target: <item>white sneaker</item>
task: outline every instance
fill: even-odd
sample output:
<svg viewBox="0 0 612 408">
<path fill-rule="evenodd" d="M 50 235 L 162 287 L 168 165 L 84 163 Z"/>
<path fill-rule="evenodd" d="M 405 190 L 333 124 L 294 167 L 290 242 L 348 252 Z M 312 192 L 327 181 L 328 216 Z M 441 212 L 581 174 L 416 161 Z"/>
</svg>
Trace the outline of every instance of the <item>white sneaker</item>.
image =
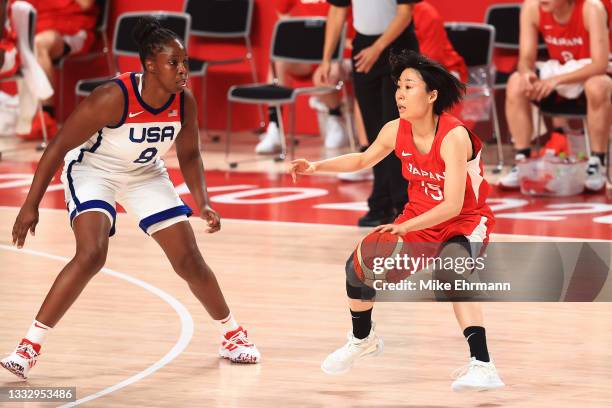
<svg viewBox="0 0 612 408">
<path fill-rule="evenodd" d="M 256 145 L 255 152 L 258 154 L 270 154 L 279 152 L 281 150 L 280 135 L 278 126 L 275 122 L 270 122 L 265 133 L 262 136 L 260 142 Z"/>
<path fill-rule="evenodd" d="M 29 370 L 35 365 L 40 352 L 41 346 L 31 342 L 26 339 L 22 339 L 21 343 L 16 348 L 9 356 L 0 361 L 0 365 L 20 378 L 25 380 L 28 376 Z"/>
<path fill-rule="evenodd" d="M 365 169 L 354 172 L 342 173 L 338 173 L 337 178 L 343 181 L 356 182 L 373 180 L 374 177 L 372 169 L 368 168 L 370 169 Z"/>
<path fill-rule="evenodd" d="M 331 149 L 336 149 L 341 148 L 347 146 L 349 142 L 347 134 L 342 123 L 341 117 L 334 115 L 328 115 L 325 124 L 325 139 L 324 144 L 326 148 Z"/>
<path fill-rule="evenodd" d="M 226 333 L 219 349 L 219 357 L 228 359 L 234 363 L 254 364 L 260 362 L 261 358 L 261 354 L 253 343 L 250 342 L 247 336 L 247 331 L 240 327 L 234 331 Z"/>
<path fill-rule="evenodd" d="M 321 137 L 325 140 L 326 136 L 326 122 L 329 115 L 328 113 L 329 111 L 328 107 L 318 98 L 315 96 L 311 96 L 308 101 L 308 104 L 311 109 L 315 110 L 317 117 L 317 123 Z"/>
<path fill-rule="evenodd" d="M 451 386 L 452 390 L 457 392 L 466 391 L 485 391 L 504 387 L 505 385 L 500 378 L 492 361 L 488 362 L 477 361 L 475 357 L 472 357 L 469 363 L 454 372 L 452 377 L 456 379 Z"/>
<path fill-rule="evenodd" d="M 586 189 L 595 192 L 599 191 L 603 189 L 606 183 L 606 179 L 604 166 L 602 166 L 600 159 L 596 156 L 590 156 L 588 162 L 587 173 L 587 177 L 585 181 L 585 185 Z"/>
<path fill-rule="evenodd" d="M 518 168 L 516 164 L 514 164 L 511 169 L 509 173 L 502 177 L 498 181 L 498 187 L 506 189 L 517 189 L 520 187 L 519 180 Z M 515 163 L 526 159 L 525 155 L 521 154 L 517 154 L 515 157 Z"/>
<path fill-rule="evenodd" d="M 321 366 L 322 371 L 331 375 L 343 374 L 349 371 L 356 360 L 369 356 L 375 356 L 382 353 L 384 347 L 383 340 L 376 335 L 374 331 L 374 323 L 372 323 L 372 328 L 368 336 L 364 339 L 356 339 L 350 331 L 347 335 L 348 340 L 346 344 L 329 355 L 323 362 Z"/>
<path fill-rule="evenodd" d="M 318 112 L 324 113 L 328 113 L 329 109 L 319 98 L 315 96 L 311 96 L 308 100 L 308 104 L 310 108 Z"/>
</svg>

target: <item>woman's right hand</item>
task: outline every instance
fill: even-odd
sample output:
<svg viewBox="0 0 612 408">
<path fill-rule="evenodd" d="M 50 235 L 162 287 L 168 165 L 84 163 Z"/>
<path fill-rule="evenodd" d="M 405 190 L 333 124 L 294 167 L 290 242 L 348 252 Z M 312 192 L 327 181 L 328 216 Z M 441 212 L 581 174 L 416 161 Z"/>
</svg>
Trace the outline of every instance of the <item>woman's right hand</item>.
<svg viewBox="0 0 612 408">
<path fill-rule="evenodd" d="M 291 166 L 289 170 L 292 177 L 294 184 L 297 180 L 297 175 L 308 175 L 312 174 L 316 172 L 316 167 L 313 163 L 308 161 L 304 159 L 296 159 L 291 162 Z"/>
<path fill-rule="evenodd" d="M 329 85 L 331 69 L 331 63 L 327 61 L 323 61 L 315 70 L 313 77 L 313 82 L 322 84 L 324 87 Z"/>
<path fill-rule="evenodd" d="M 28 231 L 28 229 L 33 237 L 35 234 L 35 229 L 39 219 L 39 214 L 37 206 L 35 206 L 24 204 L 21 208 L 14 224 L 12 231 L 13 245 L 15 245 L 19 248 L 22 248 Z"/>
</svg>

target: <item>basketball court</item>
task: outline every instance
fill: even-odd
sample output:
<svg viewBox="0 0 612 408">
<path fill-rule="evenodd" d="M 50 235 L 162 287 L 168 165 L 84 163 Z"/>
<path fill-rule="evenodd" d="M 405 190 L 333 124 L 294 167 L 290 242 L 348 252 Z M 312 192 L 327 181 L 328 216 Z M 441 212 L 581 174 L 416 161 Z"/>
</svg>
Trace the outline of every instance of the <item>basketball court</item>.
<svg viewBox="0 0 612 408">
<path fill-rule="evenodd" d="M 205 259 L 214 270 L 235 316 L 248 330 L 263 355 L 261 365 L 232 365 L 216 356 L 220 337 L 205 311 L 171 267 L 157 244 L 143 233 L 130 215 L 118 214 L 116 234 L 111 240 L 106 268 L 96 276 L 50 337 L 26 385 L 77 387 L 77 404 L 104 407 L 136 406 L 227 407 L 607 407 L 612 401 L 609 380 L 612 376 L 612 332 L 609 327 L 612 311 L 610 303 L 486 303 L 484 308 L 489 348 L 507 388 L 494 392 L 461 395 L 450 391 L 450 373 L 467 362 L 468 349 L 448 303 L 381 303 L 374 313 L 378 334 L 385 339 L 385 354 L 360 362 L 348 375 L 328 377 L 320 369 L 321 360 L 344 343 L 350 322 L 344 287 L 344 261 L 367 230 L 353 227 L 364 210 L 370 182 L 344 183 L 329 175 L 302 178 L 295 186 L 280 164 L 269 161 L 248 164 L 229 172 L 220 145 L 206 142 L 203 151 L 212 206 L 223 216 L 221 232 L 208 236 L 202 219 L 190 218 Z M 11 247 L 11 226 L 29 187 L 39 156 L 32 147 L 21 144 L 18 152 L 4 154 L 0 166 L 0 311 L 0 352 L 9 353 L 26 331 L 55 276 L 73 254 L 75 240 L 69 227 L 59 176 L 55 178 L 42 203 L 36 237 L 28 236 L 24 250 Z M 609 193 L 557 199 L 534 198 L 495 190 L 490 202 L 498 220 L 492 240 L 525 242 L 611 240 L 612 202 Z M 187 204 L 193 205 L 172 152 L 166 161 L 173 182 Z M 320 153 L 316 138 L 299 146 L 297 155 L 316 159 Z M 0 373 L 0 388 L 25 385 L 3 369 Z M 238 156 L 249 157 L 252 145 L 239 149 Z M 3 403 L 10 408 L 20 403 Z"/>
</svg>

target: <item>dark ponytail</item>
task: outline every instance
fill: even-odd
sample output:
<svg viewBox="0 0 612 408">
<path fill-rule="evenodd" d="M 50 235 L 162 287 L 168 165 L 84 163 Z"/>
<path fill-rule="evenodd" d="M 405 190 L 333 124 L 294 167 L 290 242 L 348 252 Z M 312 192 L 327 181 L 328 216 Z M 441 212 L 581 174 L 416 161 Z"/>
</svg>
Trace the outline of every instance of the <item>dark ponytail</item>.
<svg viewBox="0 0 612 408">
<path fill-rule="evenodd" d="M 389 60 L 391 67 L 391 72 L 392 80 L 397 83 L 402 73 L 406 69 L 411 68 L 419 72 L 426 85 L 428 93 L 437 89 L 438 95 L 434 103 L 433 110 L 436 115 L 440 115 L 443 112 L 449 110 L 462 99 L 466 89 L 465 85 L 440 64 L 427 58 L 419 53 L 408 50 L 403 50 L 398 53 L 391 52 Z"/>
<path fill-rule="evenodd" d="M 142 17 L 137 22 L 132 32 L 132 36 L 139 49 L 139 57 L 144 68 L 145 66 L 145 60 L 150 57 L 153 56 L 162 49 L 164 45 L 173 40 L 180 40 L 176 34 L 172 31 L 163 27 L 158 20 L 152 17 Z"/>
</svg>

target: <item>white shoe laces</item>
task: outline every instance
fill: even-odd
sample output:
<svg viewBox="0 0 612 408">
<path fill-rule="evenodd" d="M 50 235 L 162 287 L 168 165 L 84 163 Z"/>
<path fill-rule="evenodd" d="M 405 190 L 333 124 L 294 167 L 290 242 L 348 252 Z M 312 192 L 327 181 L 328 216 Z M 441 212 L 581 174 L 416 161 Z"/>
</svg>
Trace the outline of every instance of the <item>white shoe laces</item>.
<svg viewBox="0 0 612 408">
<path fill-rule="evenodd" d="M 464 376 L 469 374 L 473 374 L 483 378 L 491 377 L 494 373 L 494 366 L 491 364 L 479 361 L 474 359 L 467 364 L 453 371 L 451 375 L 451 379 L 457 379 Z"/>
<path fill-rule="evenodd" d="M 357 339 L 351 334 L 347 343 L 342 347 L 336 351 L 336 357 L 339 357 L 343 359 L 350 357 L 359 351 L 360 346 L 364 343 L 367 338 L 363 339 Z"/>
<path fill-rule="evenodd" d="M 34 349 L 32 345 L 28 343 L 23 343 L 25 344 L 19 344 L 17 347 L 15 352 L 23 352 L 28 355 L 30 359 L 32 359 L 36 358 L 39 354 Z"/>
</svg>

